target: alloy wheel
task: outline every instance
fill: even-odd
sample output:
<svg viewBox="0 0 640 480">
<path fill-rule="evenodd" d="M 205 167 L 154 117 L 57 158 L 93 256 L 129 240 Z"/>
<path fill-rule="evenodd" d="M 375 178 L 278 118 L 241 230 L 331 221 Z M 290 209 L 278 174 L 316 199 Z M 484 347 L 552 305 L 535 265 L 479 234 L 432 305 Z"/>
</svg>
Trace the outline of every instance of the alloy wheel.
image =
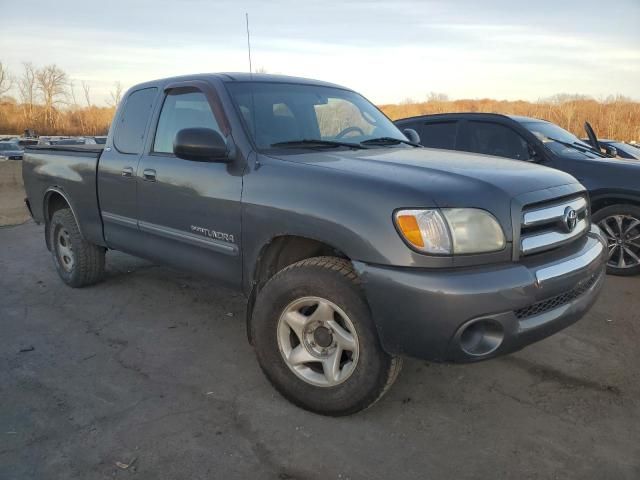
<svg viewBox="0 0 640 480">
<path fill-rule="evenodd" d="M 608 244 L 608 265 L 615 268 L 622 269 L 634 268 L 640 265 L 640 220 L 630 215 L 612 215 L 601 220 L 598 224 L 604 234 Z"/>
<path fill-rule="evenodd" d="M 277 330 L 278 346 L 283 359 L 292 372 L 307 383 L 321 387 L 331 387 L 342 383 L 352 375 L 358 362 L 359 348 L 358 338 L 352 322 L 342 309 L 329 300 L 318 297 L 304 297 L 291 302 L 284 310 L 278 321 Z"/>
</svg>

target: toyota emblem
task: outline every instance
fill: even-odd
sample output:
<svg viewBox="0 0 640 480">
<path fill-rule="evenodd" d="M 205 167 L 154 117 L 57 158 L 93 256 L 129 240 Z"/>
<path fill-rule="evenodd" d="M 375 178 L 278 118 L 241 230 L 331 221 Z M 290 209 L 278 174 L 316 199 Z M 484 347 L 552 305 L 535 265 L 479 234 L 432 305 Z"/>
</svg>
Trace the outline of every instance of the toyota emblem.
<svg viewBox="0 0 640 480">
<path fill-rule="evenodd" d="M 572 232 L 575 228 L 577 224 L 578 219 L 577 212 L 571 207 L 567 207 L 564 212 L 563 219 L 564 226 L 567 232 Z"/>
</svg>

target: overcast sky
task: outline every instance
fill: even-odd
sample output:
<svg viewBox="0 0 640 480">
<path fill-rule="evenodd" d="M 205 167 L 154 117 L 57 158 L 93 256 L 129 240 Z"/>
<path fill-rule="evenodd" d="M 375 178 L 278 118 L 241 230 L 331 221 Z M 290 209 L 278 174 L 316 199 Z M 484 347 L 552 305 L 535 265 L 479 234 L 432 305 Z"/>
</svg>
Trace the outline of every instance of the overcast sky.
<svg viewBox="0 0 640 480">
<path fill-rule="evenodd" d="M 580 93 L 598 97 L 619 93 L 640 100 L 640 0 L 529 0 L 466 0 L 378 1 L 325 0 L 320 2 L 277 0 L 240 1 L 216 0 L 201 1 L 67 0 L 60 2 L 33 0 L 23 2 L 0 0 L 3 21 L 0 30 L 0 59 L 17 75 L 24 60 L 40 66 L 55 62 L 79 84 L 83 79 L 91 85 L 95 104 L 103 102 L 116 79 L 126 87 L 149 79 L 188 73 L 248 70 L 244 12 L 249 12 L 254 68 L 263 68 L 268 72 L 317 78 L 349 86 L 378 103 L 399 102 L 409 97 L 421 101 L 431 91 L 446 93 L 452 98 L 536 99 L 559 93 Z"/>
</svg>

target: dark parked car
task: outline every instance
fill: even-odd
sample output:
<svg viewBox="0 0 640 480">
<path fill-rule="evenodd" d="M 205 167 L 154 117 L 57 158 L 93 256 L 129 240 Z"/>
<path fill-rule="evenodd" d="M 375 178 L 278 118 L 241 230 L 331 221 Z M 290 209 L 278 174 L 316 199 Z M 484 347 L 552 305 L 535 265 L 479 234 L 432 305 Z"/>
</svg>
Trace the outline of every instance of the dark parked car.
<svg viewBox="0 0 640 480">
<path fill-rule="evenodd" d="M 0 142 L 0 155 L 6 157 L 10 160 L 22 160 L 23 158 L 24 151 L 17 143 L 11 142 Z"/>
<path fill-rule="evenodd" d="M 541 166 L 464 153 L 429 150 L 412 143 L 372 104 L 354 91 L 321 81 L 268 75 L 208 74 L 158 80 L 135 86 L 126 94 L 117 111 L 105 145 L 45 146 L 28 149 L 22 172 L 32 216 L 45 224 L 45 239 L 61 279 L 76 288 L 101 280 L 108 248 L 201 272 L 247 295 L 247 329 L 260 365 L 277 390 L 299 406 L 324 414 L 349 415 L 374 403 L 392 385 L 400 369 L 402 354 L 437 361 L 473 362 L 512 352 L 552 334 L 578 320 L 593 304 L 604 282 L 606 245 L 600 231 L 591 225 L 585 188 L 571 175 Z"/>
<path fill-rule="evenodd" d="M 564 129 L 552 123 L 528 117 L 483 113 L 450 113 L 409 118 L 395 121 L 400 128 L 411 128 L 418 132 L 421 144 L 427 147 L 465 151 L 516 159 L 547 166 L 569 173 L 578 179 L 589 191 L 593 219 L 601 228 L 607 238 L 609 251 L 608 270 L 612 274 L 629 275 L 640 273 L 640 162 L 609 157 Z M 486 157 L 488 168 L 493 168 L 490 157 Z"/>
</svg>

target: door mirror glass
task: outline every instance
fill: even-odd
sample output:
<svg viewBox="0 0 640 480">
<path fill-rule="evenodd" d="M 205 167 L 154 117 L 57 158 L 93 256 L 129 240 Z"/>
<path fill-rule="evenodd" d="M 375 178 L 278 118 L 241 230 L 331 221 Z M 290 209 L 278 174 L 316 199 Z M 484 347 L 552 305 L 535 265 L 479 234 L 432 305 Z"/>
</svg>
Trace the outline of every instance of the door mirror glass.
<svg viewBox="0 0 640 480">
<path fill-rule="evenodd" d="M 610 145 L 605 145 L 604 148 L 606 155 L 614 158 L 618 156 L 618 152 L 616 148 Z"/>
<path fill-rule="evenodd" d="M 420 143 L 420 137 L 416 130 L 409 128 L 403 129 L 403 133 L 407 139 L 411 142 L 418 144 Z"/>
<path fill-rule="evenodd" d="M 188 160 L 226 162 L 230 161 L 228 150 L 226 143 L 222 136 L 216 131 L 212 129 L 196 127 L 198 128 L 187 128 L 177 131 L 173 145 L 173 151 L 176 157 Z"/>
<path fill-rule="evenodd" d="M 528 144 L 528 152 L 529 156 L 528 160 L 532 162 L 537 162 L 542 160 L 542 156 L 540 154 L 538 150 L 534 145 L 530 144 Z"/>
</svg>

